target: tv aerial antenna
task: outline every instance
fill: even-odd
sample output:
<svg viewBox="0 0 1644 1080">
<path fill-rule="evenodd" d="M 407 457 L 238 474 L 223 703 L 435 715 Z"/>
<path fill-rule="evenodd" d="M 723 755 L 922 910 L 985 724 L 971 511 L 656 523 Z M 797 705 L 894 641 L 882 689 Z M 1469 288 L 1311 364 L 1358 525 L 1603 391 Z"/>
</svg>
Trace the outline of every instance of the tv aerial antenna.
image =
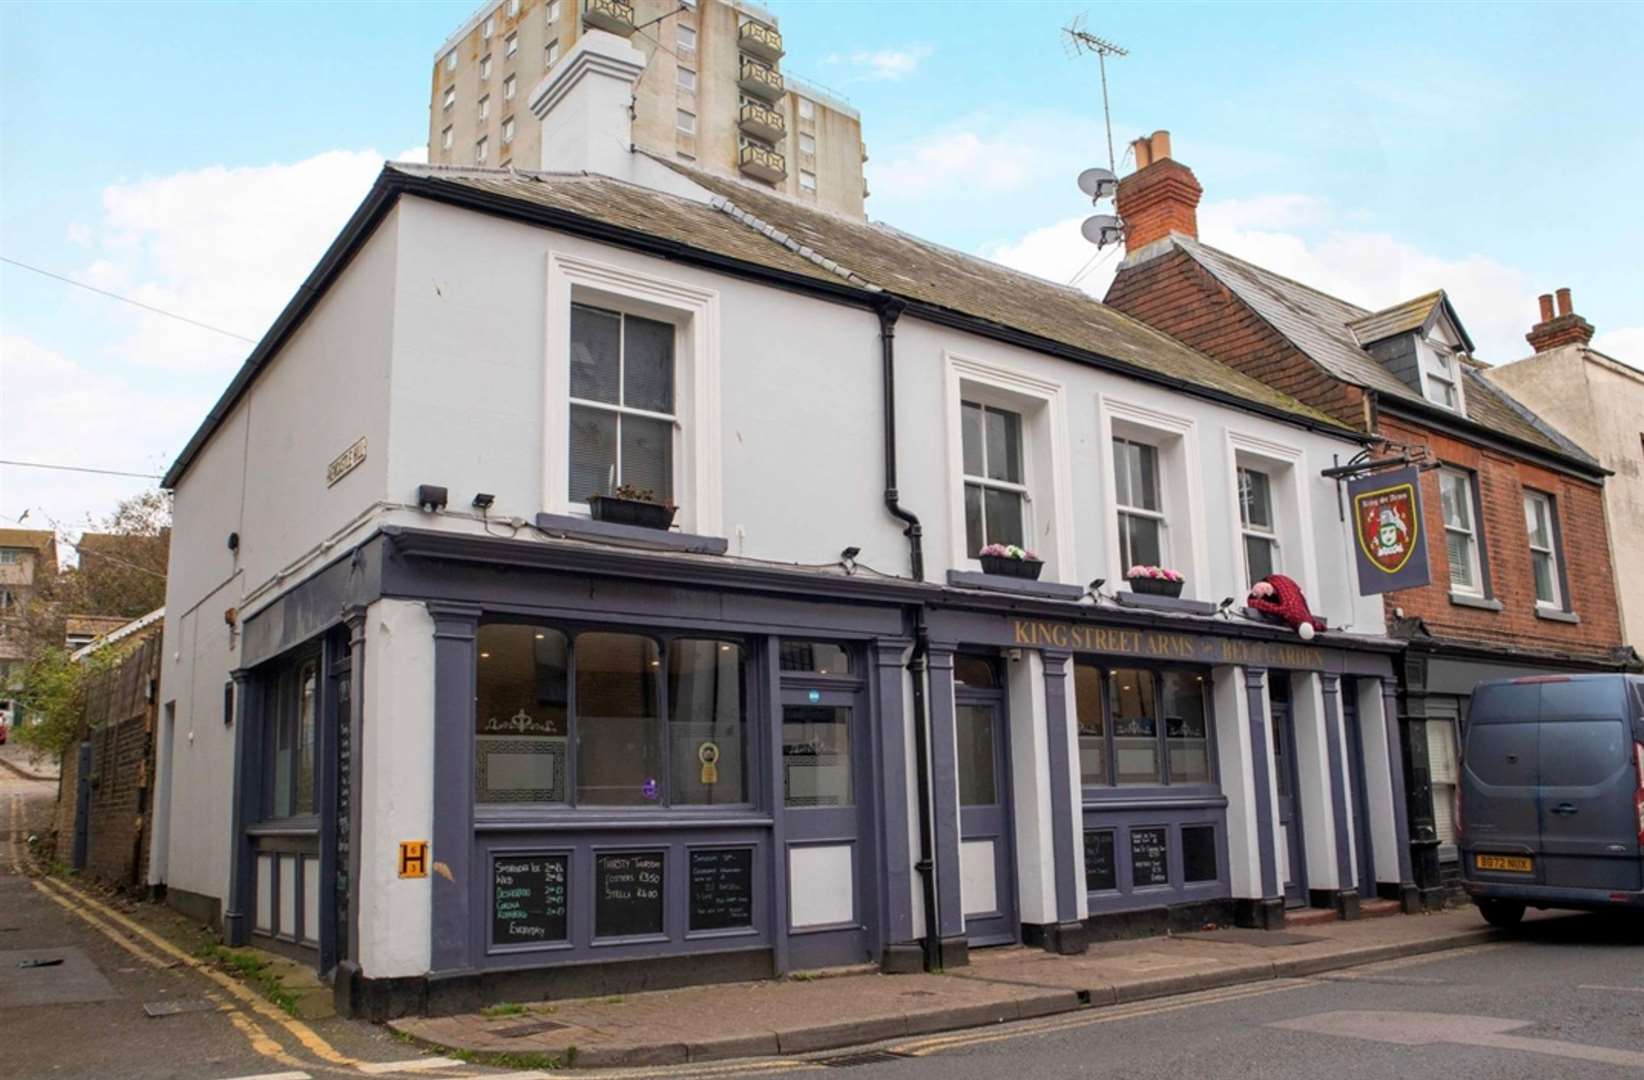
<svg viewBox="0 0 1644 1080">
<path fill-rule="evenodd" d="M 1126 48 L 1088 32 L 1085 28 L 1085 15 L 1081 14 L 1074 17 L 1063 30 L 1065 37 L 1064 44 L 1071 57 L 1089 53 L 1097 55 L 1100 71 L 1107 144 L 1109 156 L 1109 171 L 1116 171 L 1116 163 L 1113 146 L 1109 98 L 1105 62 L 1109 56 L 1121 57 L 1129 55 Z"/>
</svg>

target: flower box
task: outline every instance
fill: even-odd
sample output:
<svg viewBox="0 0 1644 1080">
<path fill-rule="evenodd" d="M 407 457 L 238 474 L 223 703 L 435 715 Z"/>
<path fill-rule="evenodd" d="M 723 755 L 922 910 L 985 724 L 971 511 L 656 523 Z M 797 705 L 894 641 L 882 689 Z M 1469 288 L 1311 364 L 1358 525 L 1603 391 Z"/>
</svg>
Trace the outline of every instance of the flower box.
<svg viewBox="0 0 1644 1080">
<path fill-rule="evenodd" d="M 1136 593 L 1166 596 L 1174 598 L 1180 598 L 1183 588 L 1184 582 L 1180 580 L 1173 581 L 1165 579 L 1148 577 L 1135 577 L 1127 579 L 1132 591 Z"/>
<path fill-rule="evenodd" d="M 677 512 L 677 507 L 668 504 L 609 495 L 593 495 L 588 498 L 592 518 L 597 521 L 668 531 Z"/>
<path fill-rule="evenodd" d="M 1019 558 L 1007 556 L 980 555 L 979 560 L 984 573 L 1033 580 L 1038 580 L 1044 564 L 1042 560 L 1027 558 Z"/>
</svg>

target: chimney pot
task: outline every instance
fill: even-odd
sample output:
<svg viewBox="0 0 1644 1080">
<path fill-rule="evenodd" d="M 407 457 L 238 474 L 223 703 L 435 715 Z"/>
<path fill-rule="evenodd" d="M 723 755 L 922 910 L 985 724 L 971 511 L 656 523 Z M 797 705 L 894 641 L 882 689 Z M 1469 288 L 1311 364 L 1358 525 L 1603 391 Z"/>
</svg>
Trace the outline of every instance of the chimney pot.
<svg viewBox="0 0 1644 1080">
<path fill-rule="evenodd" d="M 1540 295 L 1539 300 L 1540 313 L 1542 322 L 1548 322 L 1552 320 L 1554 316 L 1553 295 L 1549 293 Z"/>
<path fill-rule="evenodd" d="M 1150 146 L 1151 158 L 1154 162 L 1171 158 L 1171 145 L 1169 132 L 1165 130 L 1157 130 L 1150 136 Z"/>
<path fill-rule="evenodd" d="M 1176 232 L 1197 239 L 1196 209 L 1204 192 L 1190 168 L 1171 158 L 1170 132 L 1162 129 L 1132 142 L 1136 170 L 1119 181 L 1115 206 L 1125 225 L 1126 252 L 1136 252 Z"/>
<path fill-rule="evenodd" d="M 1561 316 L 1566 316 L 1572 314 L 1572 301 L 1571 290 L 1568 286 L 1556 290 L 1558 313 Z"/>
<path fill-rule="evenodd" d="M 1137 169 L 1139 170 L 1146 167 L 1152 163 L 1151 142 L 1146 136 L 1133 140 L 1131 145 Z"/>
</svg>

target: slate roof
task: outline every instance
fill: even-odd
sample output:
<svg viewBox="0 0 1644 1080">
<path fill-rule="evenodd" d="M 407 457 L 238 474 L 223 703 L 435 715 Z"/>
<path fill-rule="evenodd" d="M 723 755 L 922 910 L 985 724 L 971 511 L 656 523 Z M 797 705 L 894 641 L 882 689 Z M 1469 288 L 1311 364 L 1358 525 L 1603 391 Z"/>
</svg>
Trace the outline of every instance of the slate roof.
<svg viewBox="0 0 1644 1080">
<path fill-rule="evenodd" d="M 1171 240 L 1293 344 L 1338 379 L 1394 397 L 1426 403 L 1424 397 L 1385 368 L 1361 346 L 1401 331 L 1385 329 L 1397 325 L 1413 329 L 1424 326 L 1434 307 L 1449 302 L 1441 290 L 1375 313 L 1260 267 L 1181 234 L 1172 234 Z M 1464 363 L 1466 418 L 1490 429 L 1596 469 L 1600 467 L 1595 459 L 1471 367 Z"/>
</svg>

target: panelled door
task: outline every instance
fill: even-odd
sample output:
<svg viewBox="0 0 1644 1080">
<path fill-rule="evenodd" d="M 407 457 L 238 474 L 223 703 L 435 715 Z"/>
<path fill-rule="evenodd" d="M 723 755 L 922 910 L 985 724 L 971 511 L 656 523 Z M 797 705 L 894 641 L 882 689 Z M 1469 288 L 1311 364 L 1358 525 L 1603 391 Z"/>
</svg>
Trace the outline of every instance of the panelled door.
<svg viewBox="0 0 1644 1080">
<path fill-rule="evenodd" d="M 777 793 L 784 816 L 790 968 L 803 969 L 859 963 L 871 959 L 870 896 L 866 879 L 871 870 L 863 842 L 872 795 L 864 755 L 870 740 L 861 692 L 842 689 L 783 689 L 781 709 L 782 790 Z"/>
<path fill-rule="evenodd" d="M 1284 892 L 1287 909 L 1308 906 L 1308 891 L 1301 815 L 1299 805 L 1293 732 L 1288 697 L 1275 692 L 1270 700 L 1273 750 L 1273 774 L 1277 793 L 1278 817 L 1285 859 Z"/>
<path fill-rule="evenodd" d="M 1020 930 L 1015 899 L 1016 890 L 1006 723 L 1002 695 L 959 691 L 955 717 L 961 836 L 962 894 L 967 940 L 973 946 L 1016 943 Z"/>
</svg>

